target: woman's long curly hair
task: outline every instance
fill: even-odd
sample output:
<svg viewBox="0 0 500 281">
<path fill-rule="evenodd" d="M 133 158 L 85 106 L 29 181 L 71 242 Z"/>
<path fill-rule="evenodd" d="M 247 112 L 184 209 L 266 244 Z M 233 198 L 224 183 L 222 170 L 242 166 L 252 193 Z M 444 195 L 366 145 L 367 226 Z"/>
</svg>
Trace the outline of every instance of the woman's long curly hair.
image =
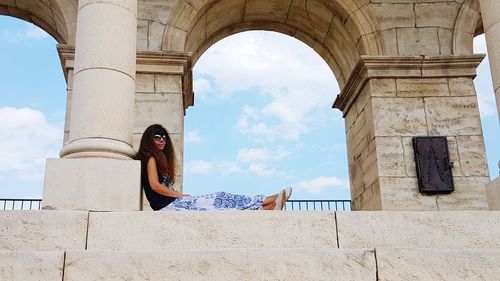
<svg viewBox="0 0 500 281">
<path fill-rule="evenodd" d="M 146 166 L 147 161 L 150 157 L 154 157 L 156 161 L 159 174 L 162 175 L 167 176 L 172 183 L 175 183 L 175 154 L 172 142 L 170 137 L 166 129 L 162 126 L 158 124 L 155 124 L 148 127 L 145 131 L 142 136 L 140 145 L 139 150 L 135 157 L 136 160 L 140 160 L 142 165 Z M 154 134 L 166 135 L 165 146 L 163 150 L 159 150 L 156 146 L 154 142 Z"/>
</svg>

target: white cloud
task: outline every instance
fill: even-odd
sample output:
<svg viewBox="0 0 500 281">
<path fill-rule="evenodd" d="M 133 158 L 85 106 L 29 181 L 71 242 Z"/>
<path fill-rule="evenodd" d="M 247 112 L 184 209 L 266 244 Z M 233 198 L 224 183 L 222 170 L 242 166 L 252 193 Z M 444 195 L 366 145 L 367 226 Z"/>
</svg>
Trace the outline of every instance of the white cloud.
<svg viewBox="0 0 500 281">
<path fill-rule="evenodd" d="M 211 84 L 209 80 L 202 78 L 197 78 L 199 79 L 195 79 L 193 83 L 193 90 L 195 94 L 195 98 L 200 98 L 198 97 L 205 98 L 206 98 L 208 94 L 208 92 L 212 89 Z"/>
<path fill-rule="evenodd" d="M 214 161 L 196 160 L 188 161 L 185 165 L 187 173 L 192 174 L 198 174 L 205 175 L 210 174 L 216 172 L 224 175 L 234 173 L 242 172 L 242 170 L 236 162 L 224 160 L 222 161 Z"/>
<path fill-rule="evenodd" d="M 212 172 L 214 168 L 214 164 L 210 161 L 198 160 L 194 160 L 186 163 L 186 169 L 188 173 L 195 174 L 208 174 Z"/>
<path fill-rule="evenodd" d="M 238 153 L 237 160 L 241 162 L 250 162 L 263 161 L 276 160 L 280 160 L 290 155 L 290 152 L 282 148 L 280 148 L 275 151 L 271 151 L 267 148 L 244 148 L 240 149 Z"/>
<path fill-rule="evenodd" d="M 311 180 L 303 181 L 302 181 L 296 184 L 296 187 L 300 190 L 301 190 L 313 193 L 318 193 L 322 191 L 323 189 L 328 188 L 346 188 L 348 187 L 348 183 L 346 180 L 342 180 L 336 177 L 319 177 Z"/>
<path fill-rule="evenodd" d="M 238 92 L 257 86 L 270 101 L 265 105 L 259 108 L 243 107 L 238 126 L 240 133 L 262 141 L 272 141 L 282 139 L 296 140 L 313 125 L 324 119 L 319 117 L 316 108 L 330 108 L 336 95 L 339 91 L 335 78 L 328 66 L 312 49 L 295 39 L 281 34 L 266 32 L 246 32 L 231 36 L 214 44 L 200 59 L 195 66 L 195 71 L 213 77 L 215 85 L 218 91 L 218 98 L 224 99 Z"/>
<path fill-rule="evenodd" d="M 221 161 L 212 161 L 200 160 L 190 161 L 186 163 L 186 172 L 193 174 L 203 174 L 216 173 L 224 175 L 235 173 L 250 173 L 255 174 L 258 176 L 279 176 L 286 175 L 284 171 L 279 171 L 273 168 L 269 168 L 265 162 L 282 160 L 292 153 L 282 148 L 279 148 L 273 151 L 266 148 L 243 148 L 239 150 L 236 161 L 223 160 Z"/>
<path fill-rule="evenodd" d="M 58 153 L 62 145 L 63 134 L 63 130 L 62 126 L 57 126 L 48 122 L 42 112 L 27 108 L 2 107 L 0 110 L 0 142 L 0 147 L 2 150 L 2 157 L 0 157 L 0 172 L 7 173 L 13 173 L 17 180 L 30 181 L 39 181 L 43 178 L 45 162 L 47 158 L 51 158 L 58 157 Z"/>
<path fill-rule="evenodd" d="M 1 37 L 2 41 L 6 42 L 17 43 L 25 40 L 36 39 L 43 39 L 48 38 L 51 36 L 36 25 L 29 23 L 25 23 L 22 29 L 18 30 L 2 30 Z"/>
<path fill-rule="evenodd" d="M 259 176 L 275 176 L 283 174 L 282 172 L 279 172 L 274 169 L 270 168 L 269 168 L 263 163 L 251 163 L 248 168 L 248 172 L 254 173 L 255 174 Z"/>
<path fill-rule="evenodd" d="M 201 137 L 198 132 L 187 132 L 185 136 L 185 139 L 186 143 L 191 143 L 196 144 L 201 143 Z"/>
</svg>

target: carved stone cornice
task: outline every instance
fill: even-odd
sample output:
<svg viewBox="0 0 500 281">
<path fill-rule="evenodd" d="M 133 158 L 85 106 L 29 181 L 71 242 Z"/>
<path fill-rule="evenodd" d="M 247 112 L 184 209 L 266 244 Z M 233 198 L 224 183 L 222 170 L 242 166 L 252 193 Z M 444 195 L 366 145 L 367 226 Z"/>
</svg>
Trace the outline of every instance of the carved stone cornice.
<svg viewBox="0 0 500 281">
<path fill-rule="evenodd" d="M 366 84 L 370 79 L 393 78 L 445 78 L 468 77 L 474 78 L 477 74 L 476 69 L 485 56 L 482 53 L 477 55 L 449 56 L 437 56 L 433 57 L 421 56 L 396 56 L 392 57 L 386 56 L 361 56 L 357 64 L 351 73 L 344 87 L 333 103 L 333 107 L 341 110 L 345 116 Z"/>
<path fill-rule="evenodd" d="M 159 51 L 137 51 L 136 56 L 136 73 L 157 74 L 174 74 L 181 75 L 183 80 L 183 94 L 184 108 L 186 108 L 193 105 L 194 99 L 192 88 L 192 69 L 191 60 L 192 54 L 187 52 Z M 64 74 L 67 82 L 68 76 L 68 71 L 74 69 L 74 64 L 75 50 L 73 46 L 64 45 L 58 44 L 57 48 Z"/>
</svg>

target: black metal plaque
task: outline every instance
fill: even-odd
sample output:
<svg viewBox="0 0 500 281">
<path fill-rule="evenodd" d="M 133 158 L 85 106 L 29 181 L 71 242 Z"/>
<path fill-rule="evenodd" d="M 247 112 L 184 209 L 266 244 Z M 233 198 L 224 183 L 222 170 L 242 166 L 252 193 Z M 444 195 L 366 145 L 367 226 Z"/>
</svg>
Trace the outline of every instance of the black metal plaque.
<svg viewBox="0 0 500 281">
<path fill-rule="evenodd" d="M 453 179 L 451 170 L 452 164 L 449 159 L 449 155 L 446 137 L 413 137 L 413 144 L 416 166 L 419 189 L 421 193 L 429 194 L 444 193 L 450 193 L 454 191 Z"/>
</svg>

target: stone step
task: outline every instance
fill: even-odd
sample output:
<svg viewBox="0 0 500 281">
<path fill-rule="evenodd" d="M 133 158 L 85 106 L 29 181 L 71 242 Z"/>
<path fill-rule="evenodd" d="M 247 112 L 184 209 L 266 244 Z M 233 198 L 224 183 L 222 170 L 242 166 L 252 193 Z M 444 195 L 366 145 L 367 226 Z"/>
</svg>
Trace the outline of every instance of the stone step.
<svg viewBox="0 0 500 281">
<path fill-rule="evenodd" d="M 372 248 L 462 248 L 477 249 L 500 248 L 500 211 L 420 212 L 282 212 L 278 211 L 216 212 L 91 212 L 65 211 L 1 211 L 0 216 L 0 250 L 85 250 L 148 251 L 174 249 L 262 248 L 339 248 L 343 249 Z"/>
<path fill-rule="evenodd" d="M 81 250 L 85 249 L 88 223 L 88 211 L 0 211 L 0 250 L 26 250 L 30 251 L 47 250 Z"/>
<path fill-rule="evenodd" d="M 92 250 L 113 250 L 132 251 L 168 249 L 204 249 L 229 248 L 338 248 L 337 244 L 335 220 L 335 212 L 309 212 L 243 211 L 237 212 L 231 211 L 227 212 L 134 212 L 90 213 L 87 249 Z"/>
<path fill-rule="evenodd" d="M 153 251 L 78 251 L 56 252 L 0 251 L 0 280 L 53 280 L 76 281 L 99 280 L 249 280 L 408 280 L 497 280 L 500 275 L 500 249 L 418 249 L 396 248 L 358 249 L 300 249 L 254 248 L 248 249 L 173 250 Z"/>
<path fill-rule="evenodd" d="M 129 250 L 187 249 L 279 247 L 284 248 L 344 248 L 348 249 L 385 247 L 386 248 L 487 248 L 500 248 L 500 212 L 477 211 L 445 212 L 263 212 L 178 213 L 156 212 L 135 212 L 91 213 L 89 217 L 89 225 L 87 249 L 98 250 Z"/>
</svg>

